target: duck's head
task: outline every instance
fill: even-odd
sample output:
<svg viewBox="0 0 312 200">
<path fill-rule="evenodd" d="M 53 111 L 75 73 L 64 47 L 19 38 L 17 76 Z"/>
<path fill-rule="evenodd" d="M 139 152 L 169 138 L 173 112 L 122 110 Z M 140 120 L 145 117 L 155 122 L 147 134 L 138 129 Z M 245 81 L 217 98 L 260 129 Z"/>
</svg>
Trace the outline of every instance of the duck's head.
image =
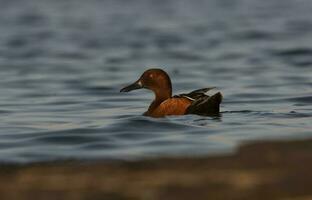
<svg viewBox="0 0 312 200">
<path fill-rule="evenodd" d="M 120 90 L 120 92 L 127 92 L 138 89 L 145 88 L 151 90 L 155 93 L 156 97 L 159 96 L 169 98 L 171 97 L 172 89 L 171 83 L 170 79 L 168 75 L 164 70 L 160 69 L 147 69 L 141 76 L 138 80 L 128 86 L 125 87 Z"/>
</svg>

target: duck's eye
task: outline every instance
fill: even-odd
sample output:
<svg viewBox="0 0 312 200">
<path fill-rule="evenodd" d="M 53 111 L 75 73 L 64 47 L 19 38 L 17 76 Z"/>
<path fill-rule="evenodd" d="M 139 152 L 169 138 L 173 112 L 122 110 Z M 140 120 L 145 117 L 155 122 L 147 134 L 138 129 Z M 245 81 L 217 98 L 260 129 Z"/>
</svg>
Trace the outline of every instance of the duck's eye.
<svg viewBox="0 0 312 200">
<path fill-rule="evenodd" d="M 149 77 L 152 78 L 155 76 L 153 74 L 149 74 Z"/>
</svg>

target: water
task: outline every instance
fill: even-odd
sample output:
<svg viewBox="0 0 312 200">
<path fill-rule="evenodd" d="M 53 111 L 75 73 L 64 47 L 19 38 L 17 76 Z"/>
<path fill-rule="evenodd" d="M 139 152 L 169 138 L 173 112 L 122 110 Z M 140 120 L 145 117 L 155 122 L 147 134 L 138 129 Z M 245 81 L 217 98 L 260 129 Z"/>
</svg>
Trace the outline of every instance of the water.
<svg viewBox="0 0 312 200">
<path fill-rule="evenodd" d="M 159 156 L 193 156 L 229 152 L 233 151 L 238 145 L 247 140 L 268 139 L 294 139 L 312 136 L 312 2 L 308 0 L 293 1 L 289 0 L 260 1 L 254 0 L 221 0 L 201 1 L 171 0 L 167 1 L 141 0 L 124 1 L 120 0 L 103 1 L 95 0 L 85 1 L 81 0 L 51 1 L 47 0 L 9 1 L 2 0 L 0 10 L 0 162 L 16 162 L 20 163 L 69 159 L 138 159 Z M 145 90 L 128 93 L 119 93 L 119 89 L 137 79 L 144 70 L 154 66 L 161 67 L 171 75 L 175 94 L 209 86 L 215 86 L 224 94 L 224 101 L 221 107 L 222 113 L 218 118 L 204 117 L 192 115 L 155 119 L 141 115 L 147 108 L 153 97 L 151 93 Z"/>
</svg>

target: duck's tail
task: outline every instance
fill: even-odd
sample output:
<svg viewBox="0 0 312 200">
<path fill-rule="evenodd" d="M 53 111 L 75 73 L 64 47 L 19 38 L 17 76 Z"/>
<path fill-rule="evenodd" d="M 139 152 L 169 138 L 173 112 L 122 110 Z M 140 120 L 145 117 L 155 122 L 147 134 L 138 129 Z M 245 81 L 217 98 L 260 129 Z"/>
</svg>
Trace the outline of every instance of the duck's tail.
<svg viewBox="0 0 312 200">
<path fill-rule="evenodd" d="M 190 105 L 186 111 L 186 114 L 208 115 L 215 115 L 219 114 L 220 108 L 220 104 L 222 101 L 223 95 L 219 92 L 211 96 L 205 96 L 200 98 L 196 100 Z"/>
</svg>

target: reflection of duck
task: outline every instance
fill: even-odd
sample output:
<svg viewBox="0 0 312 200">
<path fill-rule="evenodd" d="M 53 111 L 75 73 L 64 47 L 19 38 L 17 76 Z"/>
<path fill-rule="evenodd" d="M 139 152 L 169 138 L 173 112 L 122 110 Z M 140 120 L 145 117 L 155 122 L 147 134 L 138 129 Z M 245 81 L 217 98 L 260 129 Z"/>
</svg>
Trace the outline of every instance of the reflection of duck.
<svg viewBox="0 0 312 200">
<path fill-rule="evenodd" d="M 176 95 L 172 97 L 172 87 L 170 79 L 167 73 L 160 69 L 150 69 L 145 71 L 137 81 L 130 85 L 120 90 L 120 92 L 128 92 L 132 90 L 144 88 L 148 89 L 153 91 L 155 95 L 155 100 L 151 104 L 148 109 L 144 114 L 145 115 L 153 117 L 163 117 L 169 115 L 182 115 L 187 114 L 210 115 L 215 115 L 219 113 L 219 107 L 222 100 L 222 96 L 220 92 L 217 93 L 211 96 L 206 95 L 205 93 L 214 88 L 205 88 L 193 91 L 191 93 L 185 94 Z"/>
</svg>

